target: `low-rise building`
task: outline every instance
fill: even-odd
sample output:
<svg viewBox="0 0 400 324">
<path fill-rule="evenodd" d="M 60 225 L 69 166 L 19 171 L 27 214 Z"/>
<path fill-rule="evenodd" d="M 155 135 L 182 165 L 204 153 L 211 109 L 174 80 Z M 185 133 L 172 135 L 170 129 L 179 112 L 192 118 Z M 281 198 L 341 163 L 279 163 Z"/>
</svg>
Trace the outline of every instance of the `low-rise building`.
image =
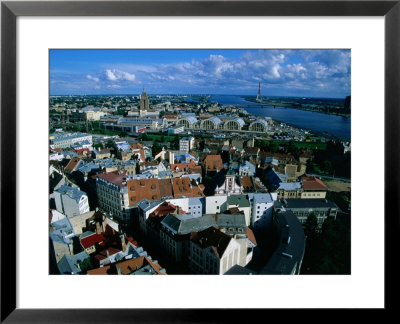
<svg viewBox="0 0 400 324">
<path fill-rule="evenodd" d="M 276 190 L 278 199 L 285 198 L 283 199 L 294 198 L 301 198 L 302 192 L 302 186 L 301 182 L 281 182 Z"/>
<path fill-rule="evenodd" d="M 248 196 L 244 195 L 229 195 L 227 198 L 227 209 L 236 208 L 240 211 L 244 213 L 245 217 L 245 222 L 246 226 L 249 226 L 251 222 L 251 207 L 249 201 Z"/>
<path fill-rule="evenodd" d="M 272 215 L 273 211 L 274 203 L 277 199 L 277 193 L 248 193 L 248 197 L 252 207 L 251 223 L 252 225 L 258 221 L 263 218 L 265 222 L 270 223 L 272 220 Z"/>
<path fill-rule="evenodd" d="M 327 186 L 322 182 L 319 178 L 310 176 L 304 176 L 301 178 L 302 184 L 302 190 L 303 188 L 300 198 L 307 199 L 326 198 L 326 194 L 328 190 Z"/>
<path fill-rule="evenodd" d="M 57 133 L 54 133 L 50 134 L 50 146 L 52 149 L 57 148 L 68 148 L 80 142 L 87 141 L 91 144 L 93 143 L 91 134 L 83 133 L 70 133 L 61 132 Z"/>
<path fill-rule="evenodd" d="M 256 172 L 256 168 L 254 164 L 253 164 L 248 161 L 244 161 L 240 164 L 239 169 L 239 175 L 242 176 L 254 176 Z"/>
<path fill-rule="evenodd" d="M 336 220 L 336 216 L 339 209 L 336 204 L 326 199 L 284 199 L 280 200 L 282 205 L 285 209 L 293 212 L 299 220 L 301 224 L 305 224 L 308 217 L 313 214 L 317 217 L 318 223 L 319 228 L 321 228 L 324 221 L 329 217 L 334 217 Z"/>
<path fill-rule="evenodd" d="M 205 199 L 206 208 L 205 213 L 208 214 L 214 214 L 223 212 L 227 210 L 227 195 L 216 195 L 212 196 L 206 196 Z"/>
<path fill-rule="evenodd" d="M 246 265 L 247 247 L 242 245 L 238 241 L 214 227 L 210 227 L 202 231 L 192 234 L 190 245 L 190 250 L 189 267 L 192 273 L 203 274 L 223 274 L 236 264 L 242 265 Z"/>
<path fill-rule="evenodd" d="M 210 215 L 206 215 L 199 217 L 193 217 L 190 215 L 178 215 L 168 214 L 161 222 L 160 241 L 160 245 L 167 255 L 176 262 L 187 261 L 190 253 L 190 239 L 191 233 L 195 233 L 216 225 L 215 220 Z"/>
<path fill-rule="evenodd" d="M 67 186 L 62 184 L 58 189 L 54 190 L 54 196 L 56 208 L 59 212 L 64 214 L 69 217 L 71 217 L 89 212 L 89 207 L 88 198 L 86 193 L 74 187 Z"/>
</svg>

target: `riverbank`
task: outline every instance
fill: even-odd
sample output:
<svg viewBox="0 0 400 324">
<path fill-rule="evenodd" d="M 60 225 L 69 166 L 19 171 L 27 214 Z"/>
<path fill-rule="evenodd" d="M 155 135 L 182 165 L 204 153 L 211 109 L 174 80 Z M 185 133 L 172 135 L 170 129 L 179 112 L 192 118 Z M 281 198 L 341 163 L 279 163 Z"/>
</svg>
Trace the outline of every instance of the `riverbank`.
<svg viewBox="0 0 400 324">
<path fill-rule="evenodd" d="M 257 101 L 256 99 L 250 98 L 244 98 L 246 101 L 259 104 L 262 105 L 267 105 L 275 107 L 288 108 L 306 111 L 322 113 L 324 114 L 331 115 L 339 116 L 345 118 L 350 118 L 351 114 L 335 112 L 328 112 L 323 109 L 317 109 L 305 107 L 297 107 L 293 105 L 290 104 L 280 103 L 272 101 L 265 100 L 261 101 Z"/>
</svg>

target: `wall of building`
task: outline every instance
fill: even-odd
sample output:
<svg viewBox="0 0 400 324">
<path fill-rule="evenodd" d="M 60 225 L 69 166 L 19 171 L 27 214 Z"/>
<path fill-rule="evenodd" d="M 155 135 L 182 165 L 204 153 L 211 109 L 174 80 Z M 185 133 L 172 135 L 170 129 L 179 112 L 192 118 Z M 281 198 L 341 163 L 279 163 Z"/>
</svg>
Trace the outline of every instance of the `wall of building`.
<svg viewBox="0 0 400 324">
<path fill-rule="evenodd" d="M 227 210 L 227 196 L 225 195 L 220 195 L 216 196 L 211 196 L 205 197 L 206 199 L 206 209 L 205 213 L 208 214 L 213 214 L 222 212 Z"/>
</svg>

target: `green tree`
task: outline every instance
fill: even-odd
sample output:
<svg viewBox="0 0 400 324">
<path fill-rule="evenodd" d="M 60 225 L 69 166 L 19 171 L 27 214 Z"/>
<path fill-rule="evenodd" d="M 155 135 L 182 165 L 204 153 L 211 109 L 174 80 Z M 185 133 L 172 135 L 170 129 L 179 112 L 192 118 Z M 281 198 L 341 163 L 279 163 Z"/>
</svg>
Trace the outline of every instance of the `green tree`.
<svg viewBox="0 0 400 324">
<path fill-rule="evenodd" d="M 93 144 L 93 147 L 97 149 L 103 149 L 104 148 L 102 143 L 95 143 L 97 144 Z"/>
<path fill-rule="evenodd" d="M 95 268 L 91 262 L 90 258 L 87 258 L 78 264 L 83 274 L 86 274 L 87 271 Z"/>
<path fill-rule="evenodd" d="M 162 150 L 162 146 L 159 143 L 155 142 L 154 143 L 152 147 L 152 153 L 153 157 Z"/>
<path fill-rule="evenodd" d="M 115 144 L 113 140 L 108 140 L 105 145 L 106 148 L 113 148 Z"/>
<path fill-rule="evenodd" d="M 313 239 L 317 238 L 318 222 L 318 220 L 315 214 L 313 212 L 311 213 L 310 213 L 304 225 L 304 232 L 307 237 L 311 239 Z"/>
</svg>

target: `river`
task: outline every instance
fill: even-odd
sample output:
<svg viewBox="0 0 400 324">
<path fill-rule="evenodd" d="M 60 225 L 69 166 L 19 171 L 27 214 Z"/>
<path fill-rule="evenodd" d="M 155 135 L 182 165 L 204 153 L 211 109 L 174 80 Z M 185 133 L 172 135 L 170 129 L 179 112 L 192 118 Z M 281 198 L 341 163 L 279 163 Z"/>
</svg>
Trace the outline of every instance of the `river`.
<svg viewBox="0 0 400 324">
<path fill-rule="evenodd" d="M 309 130 L 322 133 L 324 132 L 342 138 L 347 139 L 351 139 L 351 118 L 347 118 L 335 115 L 331 115 L 322 113 L 290 108 L 267 106 L 267 105 L 254 102 L 246 101 L 243 97 L 231 95 L 214 95 L 208 100 L 211 102 L 217 102 L 226 105 L 234 105 L 243 108 L 251 114 L 259 116 L 267 116 L 279 121 Z"/>
</svg>

